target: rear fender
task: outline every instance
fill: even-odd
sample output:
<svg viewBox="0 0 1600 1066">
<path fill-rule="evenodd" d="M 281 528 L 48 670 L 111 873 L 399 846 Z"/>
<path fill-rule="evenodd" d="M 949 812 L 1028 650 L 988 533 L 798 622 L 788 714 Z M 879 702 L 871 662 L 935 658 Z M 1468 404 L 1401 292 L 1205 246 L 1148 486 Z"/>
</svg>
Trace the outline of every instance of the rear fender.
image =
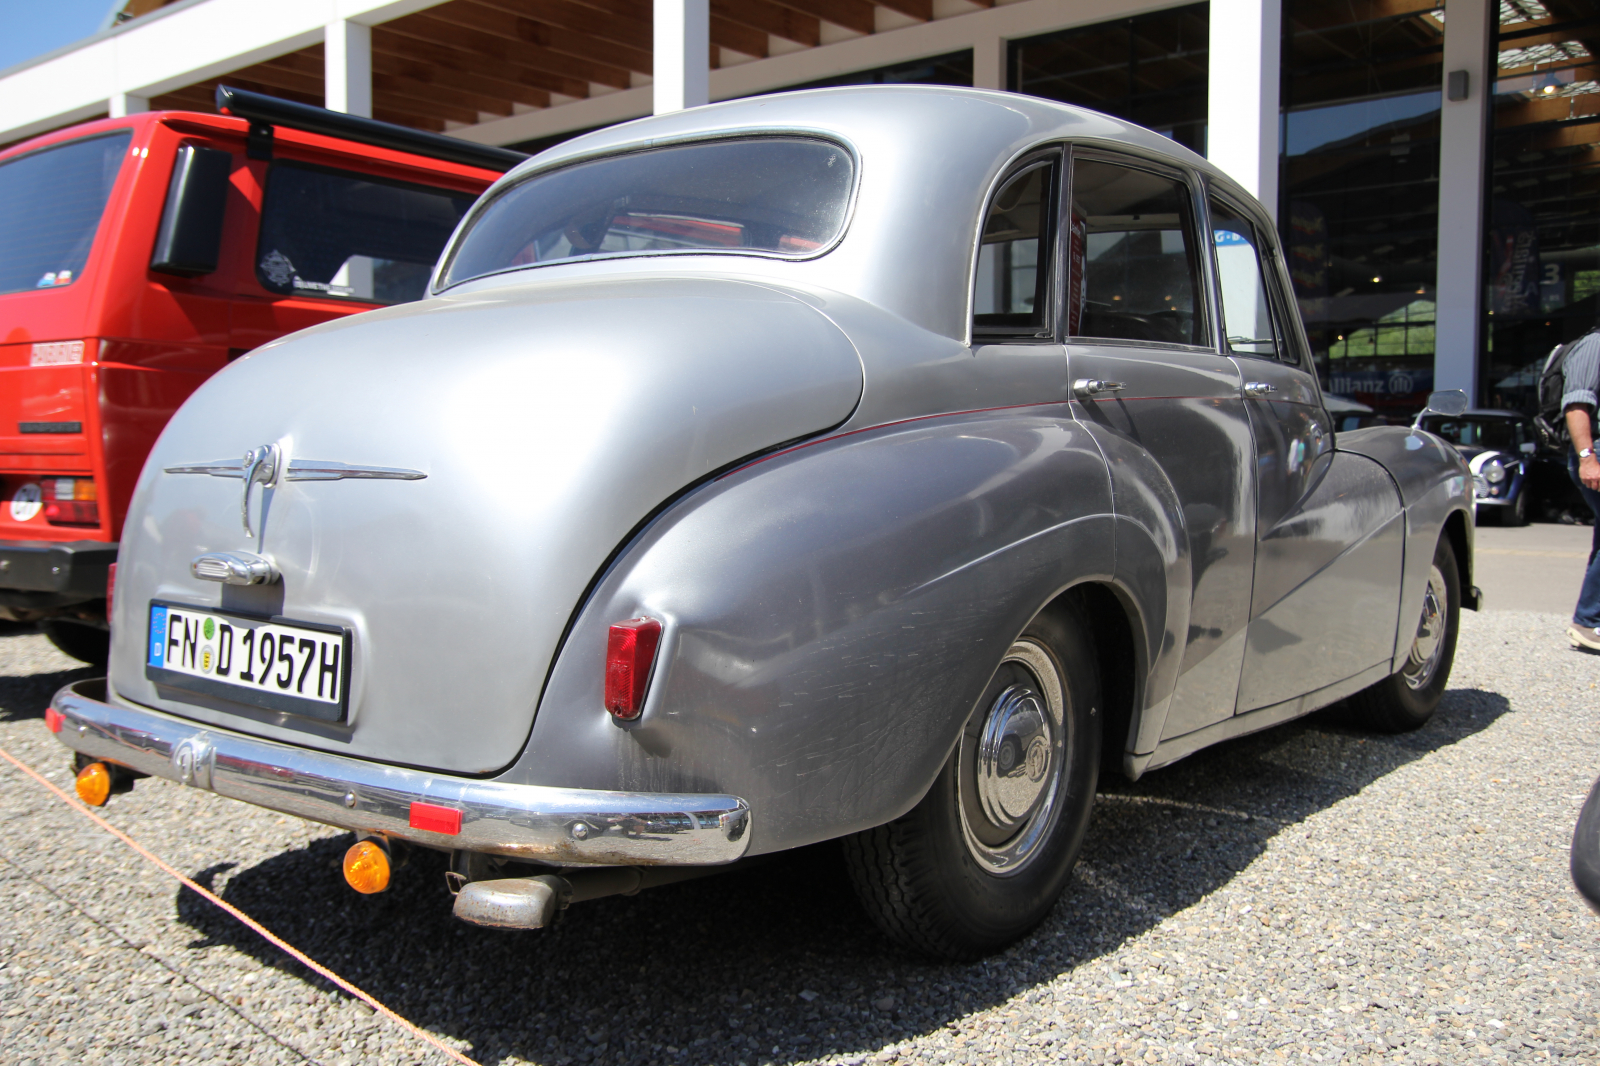
<svg viewBox="0 0 1600 1066">
<path fill-rule="evenodd" d="M 744 797 L 753 809 L 753 853 L 793 847 L 884 823 L 911 809 L 931 784 L 1001 656 L 1037 611 L 1074 583 L 1113 579 L 1115 539 L 1108 476 L 1099 450 L 1080 425 L 1049 406 L 1022 411 L 940 417 L 830 438 L 745 466 L 680 501 L 647 527 L 602 578 L 574 624 L 545 689 L 527 748 L 501 780 L 622 790 L 721 791 Z M 640 614 L 665 624 L 646 707 L 637 721 L 619 724 L 602 707 L 607 626 Z"/>
</svg>

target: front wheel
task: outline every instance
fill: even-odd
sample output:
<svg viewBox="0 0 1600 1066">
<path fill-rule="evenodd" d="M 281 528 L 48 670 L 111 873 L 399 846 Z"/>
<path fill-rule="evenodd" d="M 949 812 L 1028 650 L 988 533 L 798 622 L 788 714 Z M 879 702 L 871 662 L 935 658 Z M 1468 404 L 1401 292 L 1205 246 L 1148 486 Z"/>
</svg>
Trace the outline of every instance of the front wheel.
<svg viewBox="0 0 1600 1066">
<path fill-rule="evenodd" d="M 1079 615 L 1054 608 L 1041 613 L 1012 644 L 965 725 L 956 747 L 923 801 L 897 821 L 844 838 L 843 851 L 857 893 L 875 923 L 898 944 L 933 957 L 966 961 L 997 951 L 1027 933 L 1047 915 L 1066 884 L 1082 844 L 1096 789 L 1101 737 L 1100 685 L 1091 643 Z"/>
<path fill-rule="evenodd" d="M 1447 536 L 1442 534 L 1431 566 L 1412 643 L 1399 671 L 1348 699 L 1359 723 L 1375 731 L 1393 733 L 1415 730 L 1427 723 L 1436 711 L 1448 681 L 1458 636 L 1461 587 L 1454 552 Z"/>
</svg>

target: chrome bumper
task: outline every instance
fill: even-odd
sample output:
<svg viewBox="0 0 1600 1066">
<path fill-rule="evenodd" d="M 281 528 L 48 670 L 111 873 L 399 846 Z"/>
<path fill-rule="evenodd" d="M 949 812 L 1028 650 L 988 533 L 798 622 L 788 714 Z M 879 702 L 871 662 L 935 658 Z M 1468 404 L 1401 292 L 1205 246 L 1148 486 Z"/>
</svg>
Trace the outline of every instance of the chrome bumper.
<svg viewBox="0 0 1600 1066">
<path fill-rule="evenodd" d="M 105 681 L 93 679 L 64 687 L 52 698 L 50 726 L 64 745 L 81 753 L 269 809 L 360 832 L 379 834 L 436 848 L 475 851 L 552 864 L 713 865 L 740 859 L 749 845 L 750 810 L 741 798 L 725 795 L 661 794 L 586 790 L 500 783 L 407 769 L 285 745 L 194 723 L 163 713 L 104 701 Z M 440 807 L 461 813 L 458 833 L 413 828 L 413 803 L 432 805 L 435 818 Z"/>
</svg>

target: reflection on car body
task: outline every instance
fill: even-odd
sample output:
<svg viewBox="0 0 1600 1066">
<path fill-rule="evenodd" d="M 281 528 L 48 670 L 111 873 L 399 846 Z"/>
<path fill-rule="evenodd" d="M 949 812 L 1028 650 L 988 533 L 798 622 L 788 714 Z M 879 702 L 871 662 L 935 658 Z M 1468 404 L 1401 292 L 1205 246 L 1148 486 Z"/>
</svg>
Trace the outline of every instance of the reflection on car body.
<svg viewBox="0 0 1600 1066">
<path fill-rule="evenodd" d="M 1103 765 L 1133 776 L 1345 698 L 1377 729 L 1415 728 L 1433 714 L 1449 674 L 1460 607 L 1475 605 L 1468 469 L 1439 437 L 1394 426 L 1337 432 L 1318 388 L 1270 218 L 1241 189 L 1202 159 L 1150 132 L 1098 114 L 1004 93 L 882 86 L 802 92 L 707 107 L 594 132 L 538 156 L 484 194 L 447 247 L 427 301 L 300 333 L 211 380 L 175 418 L 141 479 L 117 587 L 117 637 L 108 685 L 64 690 L 54 703 L 63 741 L 89 757 L 171 778 L 169 751 L 189 744 L 218 792 L 355 830 L 385 847 L 405 842 L 451 851 L 457 914 L 485 925 L 542 926 L 566 900 L 626 890 L 745 858 L 838 837 L 866 908 L 901 944 L 951 958 L 996 950 L 1043 918 L 1071 874 Z M 348 711 L 329 722 L 167 682 L 141 645 L 156 601 L 347 633 Z M 193 463 L 273 446 L 294 456 L 417 471 L 417 480 L 304 481 L 195 475 Z M 241 757 L 291 770 L 283 788 L 226 773 Z M 220 551 L 236 560 L 212 583 L 190 565 Z M 351 880 L 373 891 L 370 844 Z M 240 528 L 240 489 L 259 530 Z"/>
</svg>

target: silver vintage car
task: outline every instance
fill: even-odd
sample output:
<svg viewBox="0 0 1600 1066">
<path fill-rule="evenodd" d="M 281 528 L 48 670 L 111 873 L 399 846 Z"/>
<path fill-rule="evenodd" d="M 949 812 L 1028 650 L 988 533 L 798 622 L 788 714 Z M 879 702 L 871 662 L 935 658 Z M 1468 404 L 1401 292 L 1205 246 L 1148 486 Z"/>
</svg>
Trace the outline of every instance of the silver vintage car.
<svg viewBox="0 0 1600 1066">
<path fill-rule="evenodd" d="M 1069 879 L 1104 767 L 1134 777 L 1213 744 L 1344 701 L 1377 730 L 1415 729 L 1435 712 L 1451 669 L 1460 608 L 1474 606 L 1470 475 L 1456 451 L 1426 432 L 1385 427 L 1337 433 L 1320 394 L 1270 216 L 1224 174 L 1166 138 L 1104 115 L 1013 94 L 922 86 L 810 90 L 721 104 L 607 128 L 546 151 L 507 174 L 472 209 L 445 250 L 426 300 L 322 325 L 270 344 L 208 381 L 170 421 L 139 480 L 120 553 L 109 679 L 63 689 L 48 716 L 98 798 L 149 774 L 356 832 L 345 875 L 362 892 L 388 884 L 390 850 L 407 844 L 449 852 L 456 914 L 484 925 L 539 928 L 572 902 L 711 871 L 756 856 L 838 838 L 864 904 L 893 939 L 936 956 L 968 958 L 1001 948 L 1043 919 Z"/>
</svg>

